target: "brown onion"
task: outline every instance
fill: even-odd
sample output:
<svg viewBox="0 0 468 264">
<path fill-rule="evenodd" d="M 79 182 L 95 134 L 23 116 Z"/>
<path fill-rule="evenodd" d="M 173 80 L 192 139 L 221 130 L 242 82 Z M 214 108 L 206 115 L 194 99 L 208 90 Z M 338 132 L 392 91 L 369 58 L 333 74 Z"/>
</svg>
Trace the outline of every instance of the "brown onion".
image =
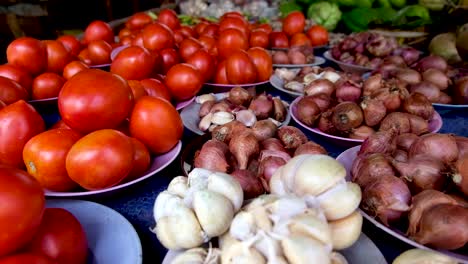
<svg viewBox="0 0 468 264">
<path fill-rule="evenodd" d="M 336 84 L 336 88 L 335 95 L 339 102 L 344 102 L 349 101 L 354 102 L 358 101 L 361 95 L 361 88 L 357 83 L 349 81 L 338 81 Z"/>
<path fill-rule="evenodd" d="M 393 129 L 398 132 L 396 133 L 398 134 L 411 132 L 411 126 L 410 121 L 408 115 L 410 114 L 399 112 L 394 112 L 389 114 L 382 120 L 379 131 L 380 130 L 386 131 L 387 130 Z"/>
<path fill-rule="evenodd" d="M 442 190 L 446 182 L 446 168 L 443 162 L 434 158 L 423 155 L 419 155 L 410 157 L 407 162 L 402 162 L 394 160 L 393 159 L 392 164 L 397 171 L 399 172 L 401 177 L 405 178 L 414 188 L 416 192 L 429 189 Z"/>
<path fill-rule="evenodd" d="M 399 148 L 408 152 L 412 144 L 419 138 L 417 135 L 410 133 L 403 133 L 399 135 L 398 135 L 396 139 L 397 148 Z"/>
<path fill-rule="evenodd" d="M 314 101 L 319 108 L 321 112 L 325 111 L 330 107 L 331 103 L 331 99 L 328 95 L 321 93 L 322 94 L 317 94 L 312 96 L 308 96 L 306 97 L 310 97 L 311 100 Z"/>
<path fill-rule="evenodd" d="M 426 120 L 430 120 L 433 116 L 435 111 L 433 106 L 431 102 L 427 99 L 427 97 L 420 93 L 416 92 L 413 92 L 409 97 L 404 100 L 403 105 L 403 110 L 408 113 L 419 116 L 425 119 Z"/>
<path fill-rule="evenodd" d="M 396 148 L 396 131 L 393 129 L 385 131 L 379 131 L 369 136 L 362 144 L 360 149 L 358 153 L 359 155 L 364 154 L 376 153 L 389 154 L 393 153 Z"/>
<path fill-rule="evenodd" d="M 375 126 L 379 124 L 386 115 L 386 108 L 382 101 L 381 101 L 377 99 L 364 99 L 360 104 L 361 107 L 363 111 L 364 119 L 365 122 L 367 126 Z"/>
<path fill-rule="evenodd" d="M 427 155 L 435 158 L 447 163 L 454 162 L 457 158 L 459 153 L 456 141 L 453 135 L 445 134 L 427 134 L 419 137 L 411 146 L 409 150 L 409 156 L 411 157 L 419 155 Z"/>
<path fill-rule="evenodd" d="M 279 157 L 273 156 L 269 156 L 262 160 L 259 165 L 258 176 L 265 179 L 268 184 L 271 178 L 278 168 L 286 164 L 285 160 Z"/>
<path fill-rule="evenodd" d="M 237 180 L 240 184 L 244 193 L 244 198 L 246 199 L 250 199 L 255 198 L 259 196 L 265 192 L 265 191 L 260 180 L 255 176 L 255 174 L 248 170 L 236 170 L 231 173 L 231 176 Z"/>
<path fill-rule="evenodd" d="M 272 60 L 274 64 L 290 64 L 289 58 L 286 52 L 282 51 L 275 51 L 273 54 Z"/>
<path fill-rule="evenodd" d="M 393 155 L 394 160 L 402 162 L 407 162 L 408 160 L 408 153 L 405 151 L 401 149 L 396 149 L 393 154 L 392 157 Z"/>
<path fill-rule="evenodd" d="M 332 82 L 327 79 L 316 79 L 306 86 L 305 85 L 304 90 L 305 94 L 310 96 L 320 94 L 322 93 L 331 96 L 335 90 L 335 86 L 333 82 Z"/>
<path fill-rule="evenodd" d="M 271 137 L 273 138 L 264 139 L 266 140 L 261 141 L 261 149 L 264 150 L 273 150 L 286 152 L 285 148 L 283 147 L 282 143 L 279 139 L 275 138 Z"/>
<path fill-rule="evenodd" d="M 315 102 L 315 101 L 312 97 L 308 96 L 305 96 L 300 99 L 299 100 L 296 105 L 296 113 L 298 120 L 306 125 L 306 126 L 313 127 L 316 120 L 319 117 L 320 113 L 320 109 Z"/>
<path fill-rule="evenodd" d="M 381 88 L 382 88 L 382 75 L 377 73 L 378 74 L 374 74 L 365 80 L 363 86 L 363 96 L 369 96 Z"/>
<path fill-rule="evenodd" d="M 337 131 L 333 124 L 331 119 L 333 115 L 333 109 L 335 108 L 333 108 L 326 111 L 321 114 L 317 125 L 318 129 L 326 133 L 331 134 L 335 134 Z"/>
<path fill-rule="evenodd" d="M 226 143 L 229 143 L 232 137 L 232 135 L 240 133 L 241 131 L 248 130 L 248 129 L 242 122 L 235 120 L 221 126 L 217 126 L 212 132 L 212 138 Z"/>
<path fill-rule="evenodd" d="M 411 129 L 410 128 L 411 133 L 418 135 L 424 134 L 428 132 L 429 132 L 429 124 L 427 120 L 425 120 L 421 117 L 415 115 L 409 114 L 407 114 Z"/>
<path fill-rule="evenodd" d="M 439 71 L 445 72 L 447 71 L 448 65 L 446 61 L 442 57 L 435 55 L 431 55 L 421 59 L 417 64 L 417 66 L 416 66 L 420 72 L 423 72 L 431 68 L 441 70 Z"/>
<path fill-rule="evenodd" d="M 437 86 L 440 90 L 444 90 L 448 88 L 448 87 L 451 83 L 451 81 L 447 76 L 445 73 L 440 70 L 432 68 L 423 72 L 422 76 L 423 80 L 432 83 Z"/>
<path fill-rule="evenodd" d="M 423 212 L 420 221 L 420 229 L 411 237 L 416 241 L 421 244 L 435 247 L 441 249 L 453 250 L 461 248 L 468 242 L 468 209 L 458 205 L 444 204 L 439 204 L 429 208 Z"/>
<path fill-rule="evenodd" d="M 363 140 L 367 138 L 371 135 L 375 133 L 375 130 L 370 127 L 363 125 L 359 127 L 351 130 L 351 133 L 349 134 L 349 138 L 354 139 L 361 139 Z"/>
<path fill-rule="evenodd" d="M 399 178 L 389 175 L 382 175 L 379 179 L 370 183 L 364 188 L 362 202 L 361 201 L 362 208 L 369 212 L 371 215 L 375 215 L 384 225 L 389 226 L 389 223 L 400 219 L 409 209 L 409 205 L 411 198 L 411 194 L 406 184 Z"/>
<path fill-rule="evenodd" d="M 249 92 L 245 89 L 241 87 L 237 86 L 231 89 L 228 94 L 228 100 L 232 103 L 236 105 L 248 105 L 252 99 L 252 98 Z"/>
<path fill-rule="evenodd" d="M 456 184 L 461 192 L 468 196 L 468 155 L 465 155 L 460 158 L 459 158 L 455 164 L 456 172 L 452 177 L 453 182 Z"/>
<path fill-rule="evenodd" d="M 199 112 L 199 117 L 201 118 L 205 116 L 211 112 L 211 108 L 216 104 L 216 102 L 212 100 L 208 101 L 207 101 L 202 104 L 201 104 Z"/>
<path fill-rule="evenodd" d="M 435 103 L 446 104 L 451 104 L 452 102 L 452 98 L 447 94 L 443 92 L 440 92 L 438 101 Z"/>
<path fill-rule="evenodd" d="M 236 160 L 238 165 L 238 169 L 247 169 L 250 159 L 259 154 L 259 143 L 256 137 L 253 132 L 247 130 L 232 136 L 232 140 L 229 143 L 229 150 Z"/>
<path fill-rule="evenodd" d="M 351 172 L 352 176 L 352 181 L 356 183 L 362 187 L 365 187 L 371 183 L 377 181 L 382 177 L 386 175 L 394 176 L 395 173 L 391 164 L 386 156 L 382 154 L 378 153 L 357 156 L 360 158 L 354 161 Z"/>
<path fill-rule="evenodd" d="M 427 97 L 428 100 L 433 103 L 438 101 L 439 99 L 440 93 L 440 89 L 435 85 L 429 82 L 425 81 L 421 82 L 421 83 L 414 85 L 411 86 L 411 91 L 412 93 L 417 92 L 422 94 Z"/>
<path fill-rule="evenodd" d="M 256 138 L 260 141 L 267 140 L 265 139 L 271 138 L 275 135 L 277 130 L 277 126 L 270 120 L 268 119 L 264 119 L 266 120 L 261 120 L 256 122 L 252 127 L 252 131 Z"/>
<path fill-rule="evenodd" d="M 400 69 L 396 72 L 395 77 L 400 80 L 405 82 L 411 85 L 417 84 L 421 82 L 422 81 L 422 77 L 420 73 L 417 71 L 412 69 L 406 68 L 404 69 Z"/>
<path fill-rule="evenodd" d="M 350 102 L 342 102 L 335 107 L 333 112 L 332 121 L 335 128 L 341 131 L 348 131 L 361 125 L 363 121 L 363 114 L 361 109 L 356 103 Z"/>
<path fill-rule="evenodd" d="M 294 156 L 296 156 L 304 154 L 323 154 L 327 155 L 328 154 L 326 150 L 320 145 L 312 141 L 309 141 L 304 144 L 300 145 L 296 150 L 295 149 Z"/>
<path fill-rule="evenodd" d="M 291 126 L 284 126 L 278 129 L 278 138 L 281 140 L 283 144 L 286 149 L 295 149 L 301 145 L 306 143 L 308 140 L 306 135 L 299 129 L 295 127 Z"/>
<path fill-rule="evenodd" d="M 411 209 L 408 215 L 409 222 L 409 226 L 407 232 L 408 235 L 412 236 L 418 232 L 419 232 L 419 226 L 420 220 L 422 215 L 425 210 L 439 204 L 451 204 L 456 205 L 457 201 L 450 196 L 446 194 L 436 190 L 425 190 L 412 197 L 412 202 Z"/>
<path fill-rule="evenodd" d="M 220 141 L 216 140 L 208 140 L 202 147 L 200 151 L 195 155 L 194 164 L 194 168 L 202 168 L 215 171 L 224 172 L 228 172 L 230 167 L 227 161 L 227 157 L 229 150 L 228 146 L 224 143 Z"/>
<path fill-rule="evenodd" d="M 283 102 L 279 97 L 275 97 L 274 99 L 273 97 L 273 118 L 278 121 L 282 123 L 285 119 L 287 115 L 287 110 Z"/>
<path fill-rule="evenodd" d="M 254 112 L 258 120 L 259 119 L 265 119 L 269 117 L 273 112 L 273 101 L 271 97 L 272 96 L 267 96 L 266 94 L 262 94 L 252 100 L 248 108 Z"/>
</svg>

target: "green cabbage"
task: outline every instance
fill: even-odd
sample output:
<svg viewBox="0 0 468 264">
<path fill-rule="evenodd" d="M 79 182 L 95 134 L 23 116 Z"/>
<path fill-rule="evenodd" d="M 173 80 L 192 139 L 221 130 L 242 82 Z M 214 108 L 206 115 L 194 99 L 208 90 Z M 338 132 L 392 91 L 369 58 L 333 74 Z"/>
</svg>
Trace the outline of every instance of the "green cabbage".
<svg viewBox="0 0 468 264">
<path fill-rule="evenodd" d="M 324 26 L 329 32 L 335 29 L 337 25 L 341 18 L 342 14 L 337 4 L 329 2 L 322 1 L 320 2 L 314 3 L 309 6 L 307 13 L 308 18 L 314 20 L 318 24 Z"/>
</svg>

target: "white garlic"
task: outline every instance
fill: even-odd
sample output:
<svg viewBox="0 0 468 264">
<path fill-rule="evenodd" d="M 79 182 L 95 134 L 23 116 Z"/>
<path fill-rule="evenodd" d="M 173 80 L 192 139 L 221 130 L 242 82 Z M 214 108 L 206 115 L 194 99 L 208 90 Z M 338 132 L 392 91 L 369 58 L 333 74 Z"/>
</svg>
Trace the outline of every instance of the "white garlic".
<svg viewBox="0 0 468 264">
<path fill-rule="evenodd" d="M 331 262 L 330 260 L 329 253 L 325 246 L 316 240 L 306 236 L 302 235 L 291 235 L 285 239 L 281 242 L 285 255 L 289 263 L 296 264 L 318 263 L 323 264 L 327 264 Z"/>
<path fill-rule="evenodd" d="M 246 126 L 249 127 L 253 126 L 257 121 L 257 119 L 254 112 L 251 110 L 247 109 L 245 110 L 241 110 L 236 113 L 236 120 L 241 122 L 242 123 Z"/>
<path fill-rule="evenodd" d="M 230 226 L 225 223 L 231 221 L 234 213 L 233 206 L 228 199 L 224 196 L 215 192 L 208 190 L 202 190 L 195 192 L 193 200 L 193 208 L 195 213 L 202 228 L 206 233 L 210 237 L 214 237 L 222 234 L 227 231 Z"/>
<path fill-rule="evenodd" d="M 223 125 L 230 122 L 234 120 L 235 118 L 233 114 L 228 112 L 221 111 L 219 112 L 215 112 L 212 117 L 211 122 L 214 124 L 219 125 Z"/>
<path fill-rule="evenodd" d="M 318 79 L 322 78 L 322 74 L 309 73 L 307 74 L 303 77 L 303 85 L 305 85 L 305 86 Z"/>
<path fill-rule="evenodd" d="M 332 82 L 333 83 L 337 82 L 341 77 L 338 73 L 330 71 L 325 71 L 322 76 L 323 79 L 326 79 Z"/>
<path fill-rule="evenodd" d="M 208 114 L 201 118 L 201 119 L 198 126 L 201 131 L 205 131 L 209 129 L 211 125 L 213 117 L 213 113 L 208 113 Z"/>
<path fill-rule="evenodd" d="M 330 222 L 329 225 L 331 229 L 332 238 L 333 244 L 333 250 L 339 250 L 347 248 L 353 245 L 359 238 L 361 232 L 363 220 L 362 216 L 357 209 L 355 212 L 345 218 Z"/>
<path fill-rule="evenodd" d="M 284 88 L 292 91 L 300 93 L 304 93 L 304 87 L 305 87 L 303 83 L 296 81 L 288 81 L 284 86 Z"/>
<path fill-rule="evenodd" d="M 345 182 L 343 179 L 343 182 L 336 185 L 332 188 L 321 194 L 317 198 L 320 205 L 324 211 L 326 216 L 328 220 L 336 220 L 345 217 L 349 215 L 357 209 L 360 203 L 362 196 L 360 186 L 352 182 Z"/>
<path fill-rule="evenodd" d="M 277 68 L 274 74 L 276 75 L 281 79 L 287 82 L 292 80 L 297 76 L 298 72 L 298 71 L 289 70 L 286 68 Z"/>
<path fill-rule="evenodd" d="M 434 251 L 425 250 L 421 249 L 411 249 L 404 252 L 396 258 L 393 262 L 393 264 L 457 264 L 458 262 L 450 257 Z"/>
<path fill-rule="evenodd" d="M 341 254 L 337 252 L 332 252 L 330 256 L 331 260 L 331 264 L 348 264 L 348 262 L 345 257 Z"/>
<path fill-rule="evenodd" d="M 202 104 L 207 101 L 216 101 L 216 98 L 214 94 L 210 93 L 211 94 L 206 94 L 200 95 L 195 98 L 196 103 L 201 104 Z"/>
<path fill-rule="evenodd" d="M 209 249 L 201 248 L 195 248 L 187 250 L 176 257 L 170 264 L 186 264 L 190 263 L 191 264 L 220 264 L 220 250 L 216 248 L 210 248 Z"/>
</svg>

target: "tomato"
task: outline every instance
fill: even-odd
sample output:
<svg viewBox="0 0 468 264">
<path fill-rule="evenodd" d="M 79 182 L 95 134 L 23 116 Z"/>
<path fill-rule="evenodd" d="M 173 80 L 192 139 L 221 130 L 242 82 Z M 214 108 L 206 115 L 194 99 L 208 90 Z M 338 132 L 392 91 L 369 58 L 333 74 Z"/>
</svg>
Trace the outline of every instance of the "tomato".
<svg viewBox="0 0 468 264">
<path fill-rule="evenodd" d="M 214 83 L 219 84 L 229 84 L 226 73 L 226 60 L 219 62 L 216 68 L 214 79 Z"/>
<path fill-rule="evenodd" d="M 173 48 L 175 40 L 174 42 L 173 32 L 170 28 L 165 25 L 156 22 L 145 27 L 142 32 L 143 41 L 144 47 L 151 51 L 156 50 L 160 50 L 166 48 Z"/>
<path fill-rule="evenodd" d="M 138 80 L 150 77 L 153 72 L 155 65 L 155 59 L 150 52 L 146 49 L 142 47 L 136 46 L 131 46 L 122 50 L 115 58 L 111 64 L 110 72 L 117 74 L 128 80 Z"/>
<path fill-rule="evenodd" d="M 130 137 L 129 124 L 129 119 L 125 119 L 119 126 L 114 129 L 124 134 L 129 137 Z"/>
<path fill-rule="evenodd" d="M 119 39 L 120 43 L 124 37 L 129 37 L 133 36 L 133 33 L 129 28 L 125 27 L 121 29 L 118 34 Z"/>
<path fill-rule="evenodd" d="M 133 137 L 141 141 L 152 153 L 157 154 L 165 153 L 172 149 L 178 142 L 181 138 L 183 133 L 183 124 L 180 116 L 175 107 L 166 100 L 160 98 L 145 96 L 140 99 L 135 105 L 130 118 L 130 132 Z"/>
<path fill-rule="evenodd" d="M 41 73 L 47 70 L 47 49 L 45 44 L 39 40 L 29 37 L 21 37 L 14 40 L 8 45 L 6 53 L 8 63 L 23 69 L 32 75 L 36 75 Z"/>
<path fill-rule="evenodd" d="M 83 40 L 84 44 L 87 44 L 95 40 L 103 40 L 108 43 L 114 43 L 114 34 L 112 29 L 109 24 L 103 21 L 97 20 L 90 23 L 85 30 Z"/>
<path fill-rule="evenodd" d="M 16 66 L 8 64 L 3 64 L 5 65 L 0 65 L 0 75 L 1 77 L 5 77 L 14 81 L 18 83 L 30 93 L 31 91 L 32 83 L 33 79 L 30 74 L 26 71 Z"/>
<path fill-rule="evenodd" d="M 249 41 L 250 47 L 257 47 L 268 48 L 269 42 L 268 33 L 267 33 L 263 30 L 255 30 L 251 32 Z"/>
<path fill-rule="evenodd" d="M 62 43 L 64 47 L 68 50 L 70 54 L 74 57 L 78 56 L 78 55 L 82 48 L 80 41 L 74 36 L 72 35 L 63 35 L 59 37 L 56 40 Z"/>
<path fill-rule="evenodd" d="M 256 27 L 257 30 L 262 30 L 266 32 L 268 34 L 270 34 L 273 30 L 270 24 L 266 23 L 262 24 L 261 24 Z"/>
<path fill-rule="evenodd" d="M 43 215 L 45 207 L 45 201 L 44 192 L 42 188 L 36 180 L 24 171 L 14 168 L 0 167 L 0 199 L 1 203 L 0 212 L 0 245 L 0 257 L 11 253 L 22 247 L 31 240 L 40 225 Z"/>
<path fill-rule="evenodd" d="M 166 74 L 169 69 L 174 65 L 180 63 L 180 58 L 179 54 L 176 50 L 172 48 L 167 48 L 169 49 L 164 49 L 160 51 L 160 54 L 162 58 L 163 64 L 163 73 Z"/>
<path fill-rule="evenodd" d="M 198 40 L 204 49 L 208 51 L 211 55 L 213 49 L 216 48 L 216 40 L 214 37 L 203 35 L 198 38 Z"/>
<path fill-rule="evenodd" d="M 187 38 L 182 41 L 179 46 L 179 53 L 181 57 L 184 61 L 187 61 L 189 57 L 199 50 L 203 47 L 202 45 L 197 39 L 190 37 L 191 38 Z"/>
<path fill-rule="evenodd" d="M 58 106 L 61 117 L 71 128 L 80 132 L 84 133 L 106 128 L 113 128 L 120 124 L 129 114 L 133 104 L 133 97 L 132 92 L 125 79 L 117 75 L 97 69 L 88 69 L 78 73 L 65 83 L 58 97 Z"/>
<path fill-rule="evenodd" d="M 202 49 L 200 49 L 188 58 L 187 63 L 192 65 L 199 70 L 200 73 L 203 80 L 203 83 L 208 81 L 213 77 L 215 70 L 216 63 L 215 58 L 212 57 L 206 50 Z"/>
<path fill-rule="evenodd" d="M 65 209 L 61 208 L 46 208 L 44 212 L 43 218 L 38 230 L 28 247 L 31 252 L 42 254 L 60 263 L 75 264 L 82 264 L 86 263 L 88 252 L 88 244 L 85 231 L 77 218 L 71 213 Z"/>
<path fill-rule="evenodd" d="M 286 16 L 282 22 L 282 31 L 284 32 L 289 36 L 291 36 L 297 33 L 301 33 L 304 31 L 305 25 L 305 18 L 304 14 L 300 11 L 293 11 Z"/>
<path fill-rule="evenodd" d="M 148 14 L 144 12 L 139 12 L 134 14 L 125 22 L 125 26 L 129 29 L 133 31 L 141 30 L 142 29 L 153 21 L 152 17 Z"/>
<path fill-rule="evenodd" d="M 107 188 L 115 185 L 121 182 L 128 174 L 132 170 L 134 152 L 132 143 L 128 137 L 119 131 L 112 129 L 102 129 L 90 133 L 80 139 L 72 146 L 67 155 L 66 160 L 66 169 L 70 178 L 76 182 L 85 189 L 90 190 L 97 190 Z"/>
<path fill-rule="evenodd" d="M 199 22 L 199 23 L 195 25 L 194 29 L 198 36 L 201 36 L 203 31 L 205 28 L 205 27 L 209 25 L 209 24 L 211 24 L 206 21 L 203 21 Z"/>
<path fill-rule="evenodd" d="M 68 49 L 60 42 L 56 40 L 45 40 L 42 42 L 46 45 L 48 62 L 47 63 L 47 72 L 54 72 L 62 75 L 63 68 L 73 59 Z"/>
<path fill-rule="evenodd" d="M 290 45 L 291 47 L 298 46 L 310 46 L 311 44 L 310 40 L 305 33 L 296 33 L 291 37 L 290 41 Z"/>
<path fill-rule="evenodd" d="M 147 93 L 140 81 L 136 80 L 129 80 L 127 81 L 132 91 L 133 96 L 135 101 L 136 101 L 143 96 L 147 95 Z"/>
<path fill-rule="evenodd" d="M 88 50 L 90 59 L 92 63 L 92 65 L 98 65 L 107 64 L 111 62 L 110 55 L 112 51 L 112 46 L 108 43 L 102 40 L 97 40 L 95 41 L 91 41 L 88 45 Z"/>
<path fill-rule="evenodd" d="M 20 100 L 0 110 L 0 164 L 8 165 L 19 168 L 23 168 L 24 166 L 22 155 L 22 151 L 24 146 L 29 139 L 45 130 L 45 125 L 44 121 L 37 111 L 33 107 L 22 100 Z"/>
<path fill-rule="evenodd" d="M 120 43 L 125 46 L 130 46 L 132 44 L 133 38 L 134 37 L 129 36 L 125 36 L 120 39 Z"/>
<path fill-rule="evenodd" d="M 197 35 L 195 31 L 191 27 L 183 25 L 184 26 L 179 26 L 181 27 L 176 30 L 180 32 L 181 32 L 184 37 L 185 38 L 192 37 L 196 37 Z"/>
<path fill-rule="evenodd" d="M 89 69 L 89 66 L 86 64 L 80 61 L 73 61 L 69 63 L 68 63 L 63 70 L 63 77 L 68 80 L 69 79 L 76 74 L 81 71 L 87 69 Z"/>
<path fill-rule="evenodd" d="M 32 99 L 36 100 L 40 99 L 44 99 L 57 97 L 61 89 L 66 81 L 66 79 L 59 75 L 55 73 L 50 72 L 46 72 L 36 77 L 33 82 L 32 95 Z"/>
<path fill-rule="evenodd" d="M 289 40 L 287 35 L 283 32 L 271 32 L 269 35 L 269 43 L 271 48 L 288 48 L 289 46 Z"/>
<path fill-rule="evenodd" d="M 220 19 L 224 19 L 228 17 L 234 17 L 244 19 L 244 17 L 240 12 L 236 11 L 231 11 L 224 13 L 220 18 Z"/>
<path fill-rule="evenodd" d="M 164 64 L 163 59 L 159 51 L 153 50 L 155 51 L 149 51 L 153 58 L 154 62 L 154 66 L 153 71 L 151 77 L 154 77 L 155 75 L 163 73 L 163 69 L 164 67 L 163 62 Z"/>
<path fill-rule="evenodd" d="M 61 119 L 55 123 L 50 129 L 68 129 L 73 130 Z"/>
<path fill-rule="evenodd" d="M 265 49 L 258 47 L 252 47 L 254 48 L 250 48 L 247 52 L 251 60 L 255 66 L 257 74 L 257 80 L 255 81 L 261 82 L 269 80 L 271 76 L 273 71 L 272 64 L 272 59 L 270 54 Z"/>
<path fill-rule="evenodd" d="M 149 169 L 151 161 L 150 153 L 148 149 L 142 142 L 135 138 L 131 137 L 130 139 L 132 142 L 134 148 L 134 152 L 133 167 L 131 171 L 125 179 L 128 182 L 136 179 L 140 177 Z"/>
<path fill-rule="evenodd" d="M 201 36 L 207 36 L 215 38 L 218 34 L 219 26 L 216 24 L 208 24 L 203 30 L 201 34 Z"/>
<path fill-rule="evenodd" d="M 141 33 L 137 34 L 132 40 L 131 45 L 137 46 L 144 47 L 143 34 Z"/>
<path fill-rule="evenodd" d="M 222 19 L 221 18 L 219 25 L 219 32 L 222 32 L 228 29 L 236 29 L 242 32 L 247 39 L 249 35 L 249 31 L 248 24 L 243 18 L 235 17 L 226 17 Z"/>
<path fill-rule="evenodd" d="M 45 256 L 40 254 L 27 252 L 28 253 L 19 253 L 0 258 L 0 264 L 60 264 L 53 260 L 52 260 Z"/>
<path fill-rule="evenodd" d="M 4 103 L 8 105 L 13 103 L 19 100 L 28 100 L 29 96 L 27 90 L 23 88 L 20 84 L 10 79 L 3 77 L 0 76 L 0 100 L 4 102 Z"/>
<path fill-rule="evenodd" d="M 162 9 L 159 14 L 157 18 L 157 20 L 158 22 L 167 26 L 173 30 L 176 29 L 180 27 L 180 22 L 177 15 L 175 11 L 171 9 Z"/>
<path fill-rule="evenodd" d="M 0 110 L 4 108 L 5 106 L 6 108 L 6 104 L 2 101 L 0 99 Z"/>
<path fill-rule="evenodd" d="M 169 90 L 165 84 L 161 81 L 157 79 L 152 78 L 148 78 L 148 79 L 141 80 L 140 82 L 144 89 L 147 95 L 153 97 L 157 97 L 162 98 L 170 102 L 171 100 L 171 95 Z"/>
<path fill-rule="evenodd" d="M 255 83 L 257 75 L 256 69 L 254 64 L 247 53 L 242 50 L 238 50 L 226 59 L 226 73 L 227 79 L 230 84 L 240 84 Z"/>
<path fill-rule="evenodd" d="M 247 50 L 249 45 L 248 40 L 242 32 L 237 29 L 231 29 L 227 29 L 221 32 L 217 42 L 217 46 L 220 57 L 224 59 L 228 57 L 235 51 L 239 50 Z"/>
<path fill-rule="evenodd" d="M 318 25 L 314 25 L 309 28 L 306 32 L 306 33 L 309 38 L 311 42 L 312 46 L 317 46 L 326 45 L 328 42 L 329 38 L 328 31 L 322 26 Z"/>
<path fill-rule="evenodd" d="M 186 38 L 180 30 L 175 30 L 173 34 L 174 38 L 174 40 L 175 44 L 179 44 L 181 42 Z"/>
<path fill-rule="evenodd" d="M 80 61 L 88 65 L 91 65 L 92 63 L 91 59 L 90 58 L 88 49 L 86 49 L 88 48 L 84 49 L 79 53 L 78 58 Z"/>
<path fill-rule="evenodd" d="M 23 152 L 23 159 L 29 174 L 35 178 L 43 188 L 54 191 L 64 192 L 73 190 L 78 185 L 70 179 L 65 168 L 65 160 L 69 150 L 81 137 L 80 134 L 70 129 L 52 129 L 41 133 L 31 138 L 24 147 Z"/>
<path fill-rule="evenodd" d="M 167 73 L 165 80 L 165 85 L 169 90 L 172 96 L 177 101 L 183 101 L 188 99 L 196 95 L 201 89 L 204 81 L 203 77 L 198 69 L 194 66 L 190 64 L 185 63 L 181 63 L 173 66 Z"/>
</svg>

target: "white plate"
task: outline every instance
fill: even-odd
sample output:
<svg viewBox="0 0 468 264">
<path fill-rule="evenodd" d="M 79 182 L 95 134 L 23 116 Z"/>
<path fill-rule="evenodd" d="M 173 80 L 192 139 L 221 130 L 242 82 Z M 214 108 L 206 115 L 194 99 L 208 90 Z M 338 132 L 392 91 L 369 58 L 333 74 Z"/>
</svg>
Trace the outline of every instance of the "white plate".
<svg viewBox="0 0 468 264">
<path fill-rule="evenodd" d="M 79 220 L 85 231 L 91 256 L 89 256 L 87 264 L 108 264 L 112 263 L 127 264 L 142 264 L 142 246 L 138 235 L 134 228 L 128 220 L 116 211 L 103 205 L 92 202 L 79 200 L 46 200 L 46 208 L 61 208 L 65 209 L 74 215 Z"/>
<path fill-rule="evenodd" d="M 273 67 L 278 68 L 301 68 L 309 66 L 312 67 L 312 66 L 316 66 L 324 64 L 326 61 L 325 59 L 321 57 L 315 56 L 314 62 L 313 63 L 305 64 L 273 64 Z"/>
<path fill-rule="evenodd" d="M 294 97 L 299 97 L 305 95 L 302 93 L 297 92 L 284 88 L 284 80 L 275 74 L 273 74 L 270 78 L 270 84 L 276 89 L 283 92 L 288 94 Z"/>
<path fill-rule="evenodd" d="M 201 105 L 201 104 L 194 102 L 192 102 L 192 103 L 183 109 L 180 114 L 184 125 L 185 127 L 196 134 L 201 135 L 205 134 L 205 132 L 201 131 L 199 128 L 200 117 L 199 116 L 199 112 Z M 288 107 L 286 107 L 287 111 L 287 115 L 285 119 L 286 120 L 282 122 L 281 126 L 285 126 L 285 125 L 289 124 L 291 117 Z M 221 94 L 214 94 L 218 101 L 222 99 Z"/>
<path fill-rule="evenodd" d="M 450 110 L 461 109 L 468 108 L 468 105 L 462 105 L 446 104 L 434 103 L 432 104 L 434 108 L 444 110 Z"/>
<path fill-rule="evenodd" d="M 366 263 L 379 264 L 387 264 L 387 262 L 382 254 L 375 244 L 363 233 L 361 233 L 360 237 L 353 246 L 339 252 L 344 255 L 347 260 L 349 264 L 362 264 Z M 162 264 L 171 264 L 175 257 L 182 253 L 179 251 L 175 251 L 169 250 L 164 259 Z"/>
</svg>

